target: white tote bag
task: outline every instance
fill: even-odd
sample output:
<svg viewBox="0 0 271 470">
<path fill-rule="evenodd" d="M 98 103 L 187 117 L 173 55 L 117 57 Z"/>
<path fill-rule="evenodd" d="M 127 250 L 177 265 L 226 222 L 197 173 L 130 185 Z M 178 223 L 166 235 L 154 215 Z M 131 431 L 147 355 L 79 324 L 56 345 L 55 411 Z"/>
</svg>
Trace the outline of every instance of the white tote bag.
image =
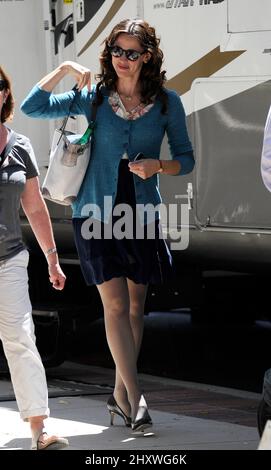
<svg viewBox="0 0 271 470">
<path fill-rule="evenodd" d="M 65 130 L 69 115 L 64 120 L 60 129 L 56 129 L 54 133 L 51 149 L 48 169 L 42 185 L 42 193 L 45 198 L 62 205 L 69 205 L 75 201 L 86 172 L 90 160 L 91 146 L 91 142 L 95 121 L 97 108 L 96 103 L 92 103 L 92 111 L 91 120 L 87 129 L 83 135 L 79 135 Z"/>
</svg>

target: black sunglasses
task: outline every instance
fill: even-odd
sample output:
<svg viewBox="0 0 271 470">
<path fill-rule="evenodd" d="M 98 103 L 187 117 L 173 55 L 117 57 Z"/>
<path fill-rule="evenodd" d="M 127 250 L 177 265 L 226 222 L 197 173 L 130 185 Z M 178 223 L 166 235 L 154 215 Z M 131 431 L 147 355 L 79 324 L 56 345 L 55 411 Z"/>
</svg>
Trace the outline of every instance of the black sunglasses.
<svg viewBox="0 0 271 470">
<path fill-rule="evenodd" d="M 2 79 L 0 79 L 0 91 L 3 91 L 6 87 L 7 89 L 7 84 L 6 80 Z"/>
<path fill-rule="evenodd" d="M 135 61 L 139 59 L 139 57 L 145 53 L 147 51 L 140 52 L 133 49 L 128 49 L 126 50 L 116 45 L 117 46 L 112 45 L 114 46 L 108 46 L 109 51 L 113 57 L 117 57 L 118 58 L 124 55 L 125 55 L 127 59 L 131 61 Z"/>
</svg>

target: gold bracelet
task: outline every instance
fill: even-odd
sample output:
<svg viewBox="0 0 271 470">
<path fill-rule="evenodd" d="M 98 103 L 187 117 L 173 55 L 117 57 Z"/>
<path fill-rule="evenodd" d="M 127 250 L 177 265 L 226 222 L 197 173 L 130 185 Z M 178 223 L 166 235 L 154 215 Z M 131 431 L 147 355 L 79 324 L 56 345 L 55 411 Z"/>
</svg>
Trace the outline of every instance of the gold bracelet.
<svg viewBox="0 0 271 470">
<path fill-rule="evenodd" d="M 49 249 L 44 253 L 46 257 L 46 258 L 50 255 L 54 253 L 57 253 L 57 249 L 58 248 L 54 247 Z"/>
</svg>

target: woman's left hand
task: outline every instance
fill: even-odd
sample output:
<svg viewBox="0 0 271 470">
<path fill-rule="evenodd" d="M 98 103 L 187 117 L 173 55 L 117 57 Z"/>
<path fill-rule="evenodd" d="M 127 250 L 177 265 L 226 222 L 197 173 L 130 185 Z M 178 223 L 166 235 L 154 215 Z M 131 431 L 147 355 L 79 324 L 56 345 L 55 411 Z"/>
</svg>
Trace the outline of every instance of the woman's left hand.
<svg viewBox="0 0 271 470">
<path fill-rule="evenodd" d="M 64 287 L 66 279 L 66 277 L 61 268 L 58 262 L 57 264 L 52 264 L 48 266 L 49 275 L 49 279 L 53 286 L 56 290 L 62 290 Z"/>
<path fill-rule="evenodd" d="M 143 179 L 146 179 L 152 176 L 158 172 L 160 168 L 159 160 L 150 158 L 145 158 L 147 159 L 138 160 L 134 162 L 130 162 L 129 165 L 130 171 L 137 175 L 138 176 Z"/>
</svg>

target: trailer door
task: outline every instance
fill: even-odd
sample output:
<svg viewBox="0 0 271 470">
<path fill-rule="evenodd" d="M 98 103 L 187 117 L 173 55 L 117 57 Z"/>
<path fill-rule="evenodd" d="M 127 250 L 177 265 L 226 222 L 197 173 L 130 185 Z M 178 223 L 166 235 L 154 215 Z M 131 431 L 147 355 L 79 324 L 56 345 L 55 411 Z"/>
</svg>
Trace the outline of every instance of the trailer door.
<svg viewBox="0 0 271 470">
<path fill-rule="evenodd" d="M 193 100 L 195 109 L 193 117 L 196 163 L 196 213 L 197 221 L 202 227 L 241 228 L 257 229 L 262 228 L 271 228 L 271 195 L 265 187 L 262 181 L 260 169 L 263 131 L 266 118 L 271 101 L 271 81 L 264 81 L 259 78 L 250 78 L 220 78 L 200 79 L 196 80 L 193 86 Z M 227 99 L 219 101 L 217 97 L 222 96 L 224 92 L 229 96 L 231 87 L 235 93 Z M 238 83 L 241 87 L 238 94 Z"/>
<path fill-rule="evenodd" d="M 271 17 L 271 4 L 270 0 L 227 0 L 227 33 L 223 47 L 224 50 L 252 49 L 257 49 L 261 51 L 265 49 L 270 49 L 271 31 L 270 19 Z"/>
</svg>

